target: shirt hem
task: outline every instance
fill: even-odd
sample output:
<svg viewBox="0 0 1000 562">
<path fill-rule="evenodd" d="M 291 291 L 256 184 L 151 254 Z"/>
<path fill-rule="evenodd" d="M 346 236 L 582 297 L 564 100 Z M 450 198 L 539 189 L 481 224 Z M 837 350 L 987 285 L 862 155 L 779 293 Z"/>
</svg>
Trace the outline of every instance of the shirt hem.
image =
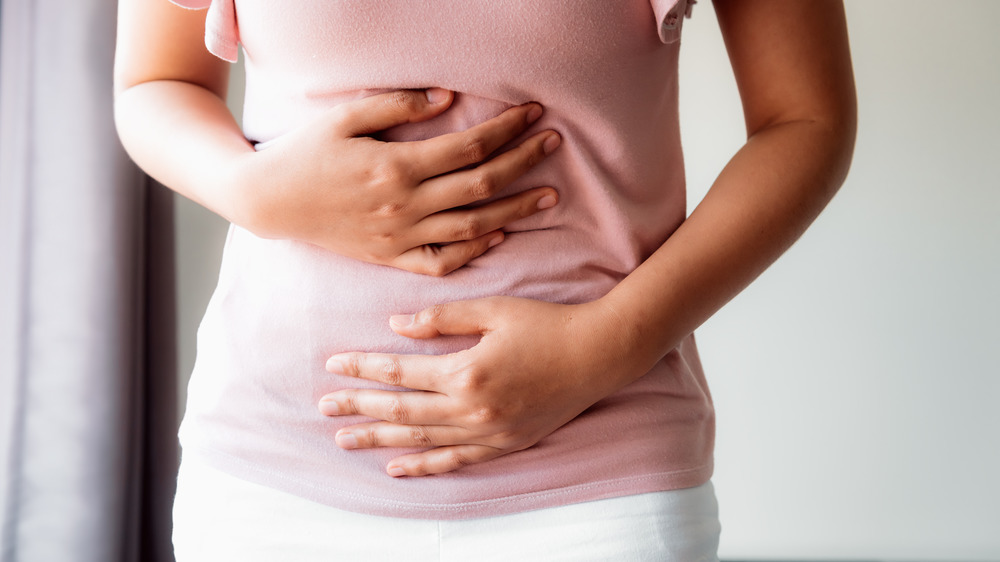
<svg viewBox="0 0 1000 562">
<path fill-rule="evenodd" d="M 274 471 L 221 451 L 185 446 L 184 459 L 195 455 L 198 461 L 236 477 L 339 509 L 378 516 L 416 519 L 453 520 L 498 516 L 572 504 L 653 492 L 658 492 L 696 487 L 710 480 L 713 470 L 713 461 L 695 467 L 645 474 L 640 474 L 494 498 L 452 503 L 424 503 L 369 496 L 355 492 L 317 484 Z"/>
</svg>

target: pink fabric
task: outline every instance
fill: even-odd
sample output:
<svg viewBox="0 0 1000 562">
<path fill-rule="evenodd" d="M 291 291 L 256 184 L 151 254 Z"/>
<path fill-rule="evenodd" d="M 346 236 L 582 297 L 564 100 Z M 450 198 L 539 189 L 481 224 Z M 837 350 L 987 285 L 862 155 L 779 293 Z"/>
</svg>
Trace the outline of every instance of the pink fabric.
<svg viewBox="0 0 1000 562">
<path fill-rule="evenodd" d="M 684 17 L 691 17 L 692 9 L 697 0 L 650 0 L 655 14 L 655 20 L 658 25 L 658 33 L 662 42 L 669 43 L 679 40 Z"/>
<path fill-rule="evenodd" d="M 260 0 L 216 0 L 209 16 L 209 46 L 227 54 L 238 36 L 246 56 L 245 135 L 264 144 L 312 120 L 336 104 L 389 89 L 437 86 L 457 91 L 455 105 L 439 118 L 387 131 L 388 140 L 414 140 L 466 128 L 527 100 L 542 102 L 547 112 L 526 134 L 552 127 L 563 135 L 563 144 L 549 159 L 510 186 L 502 195 L 547 184 L 561 191 L 560 205 L 509 226 L 506 241 L 461 270 L 439 279 L 355 261 L 298 242 L 261 239 L 236 226 L 230 230 L 218 287 L 199 332 L 199 352 L 181 436 L 185 456 L 195 456 L 235 475 L 343 509 L 388 516 L 451 519 L 494 515 L 595 499 L 700 485 L 710 477 L 715 417 L 693 340 L 689 337 L 640 380 L 601 402 L 533 448 L 436 477 L 391 479 L 383 466 L 401 450 L 342 451 L 332 442 L 336 429 L 359 420 L 324 418 L 315 407 L 321 396 L 343 386 L 378 386 L 325 373 L 324 362 L 331 354 L 350 350 L 413 353 L 448 353 L 474 344 L 472 337 L 414 341 L 395 335 L 387 325 L 391 314 L 414 312 L 436 303 L 502 294 L 566 303 L 598 299 L 643 261 L 685 218 L 684 176 L 677 117 L 677 36 L 659 37 L 667 17 L 685 12 L 687 2 L 522 0 L 377 2 L 373 0 L 270 2 Z M 232 42 L 212 43 L 224 35 Z"/>
<path fill-rule="evenodd" d="M 206 34 L 206 46 L 210 52 L 221 58 L 230 62 L 237 62 L 239 41 L 234 0 L 170 0 L 180 6 L 191 9 L 202 9 L 209 7 L 211 12 L 207 15 Z M 658 27 L 659 38 L 665 43 L 670 43 L 679 39 L 683 17 L 691 17 L 691 9 L 697 0 L 650 0 Z"/>
<path fill-rule="evenodd" d="M 238 50 L 239 38 L 237 28 L 236 13 L 233 0 L 170 0 L 176 4 L 189 9 L 199 9 L 210 8 L 206 18 L 206 34 L 205 41 L 207 49 L 218 57 L 231 62 L 236 62 L 238 58 Z"/>
</svg>

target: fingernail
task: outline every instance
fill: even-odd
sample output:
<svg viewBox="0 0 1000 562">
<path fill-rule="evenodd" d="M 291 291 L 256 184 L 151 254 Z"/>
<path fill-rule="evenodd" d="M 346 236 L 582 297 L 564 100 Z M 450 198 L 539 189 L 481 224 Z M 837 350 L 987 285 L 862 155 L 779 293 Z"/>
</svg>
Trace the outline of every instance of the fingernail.
<svg viewBox="0 0 1000 562">
<path fill-rule="evenodd" d="M 389 320 L 391 327 L 396 328 L 404 328 L 408 327 L 412 325 L 414 321 L 414 315 L 392 315 Z"/>
<path fill-rule="evenodd" d="M 491 248 L 497 245 L 503 241 L 504 237 L 501 233 L 491 238 L 488 244 L 488 248 Z"/>
<path fill-rule="evenodd" d="M 324 415 L 331 416 L 335 416 L 340 414 L 339 407 L 337 403 L 331 399 L 323 398 L 319 404 L 319 408 L 320 412 Z"/>
<path fill-rule="evenodd" d="M 555 150 L 561 143 L 561 137 L 557 134 L 553 132 L 543 143 L 543 150 L 545 154 L 548 154 Z"/>
<path fill-rule="evenodd" d="M 532 124 L 540 118 L 543 112 L 542 108 L 538 105 L 535 105 L 528 111 L 526 120 L 528 124 Z"/>
<path fill-rule="evenodd" d="M 537 208 L 540 210 L 548 209 L 556 205 L 557 201 L 556 197 L 552 195 L 546 195 L 538 200 L 537 204 Z"/>
<path fill-rule="evenodd" d="M 358 447 L 358 440 L 352 433 L 348 433 L 338 433 L 335 438 L 336 444 L 340 447 L 344 449 L 353 449 Z"/>
<path fill-rule="evenodd" d="M 325 366 L 326 370 L 332 374 L 344 375 L 346 372 L 343 362 L 336 358 L 331 358 L 327 361 Z"/>
<path fill-rule="evenodd" d="M 428 101 L 432 104 L 437 104 L 442 103 L 447 100 L 448 96 L 448 91 L 444 89 L 440 88 L 431 88 L 424 91 Z"/>
<path fill-rule="evenodd" d="M 387 472 L 390 476 L 395 477 L 400 477 L 405 475 L 405 471 L 399 467 L 387 467 Z"/>
</svg>

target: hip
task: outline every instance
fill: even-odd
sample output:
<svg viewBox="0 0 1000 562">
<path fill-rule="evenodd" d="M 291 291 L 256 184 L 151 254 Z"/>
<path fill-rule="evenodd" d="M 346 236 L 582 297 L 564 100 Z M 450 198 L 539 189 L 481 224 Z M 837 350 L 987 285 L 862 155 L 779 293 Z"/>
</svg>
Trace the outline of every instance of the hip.
<svg viewBox="0 0 1000 562">
<path fill-rule="evenodd" d="M 345 511 L 235 477 L 202 463 L 185 458 L 180 474 L 174 509 L 174 546 L 178 562 L 209 560 L 293 560 L 306 562 L 314 560 L 511 560 L 658 560 L 715 561 L 720 530 L 716 498 L 710 482 L 693 488 L 632 495 L 485 518 L 446 521 L 385 517 Z"/>
</svg>

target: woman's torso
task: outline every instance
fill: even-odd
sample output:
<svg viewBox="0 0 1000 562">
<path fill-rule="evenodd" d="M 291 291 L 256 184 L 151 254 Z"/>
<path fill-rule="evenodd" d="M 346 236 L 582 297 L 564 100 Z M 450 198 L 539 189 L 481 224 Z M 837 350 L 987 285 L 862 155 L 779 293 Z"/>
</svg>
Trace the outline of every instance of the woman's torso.
<svg viewBox="0 0 1000 562">
<path fill-rule="evenodd" d="M 439 118 L 387 131 L 386 140 L 415 140 L 467 128 L 520 103 L 539 101 L 546 113 L 525 135 L 552 127 L 564 137 L 560 149 L 498 196 L 548 184 L 561 192 L 558 206 L 508 226 L 505 242 L 444 279 L 428 277 L 345 258 L 299 242 L 260 239 L 235 226 L 229 233 L 218 287 L 199 332 L 199 352 L 181 436 L 186 455 L 196 455 L 233 474 L 341 508 L 382 515 L 443 518 L 475 517 L 627 494 L 691 486 L 705 482 L 711 471 L 713 419 L 708 391 L 690 337 L 640 380 L 592 407 L 580 417 L 530 449 L 442 476 L 411 479 L 389 479 L 383 468 L 400 450 L 342 451 L 333 442 L 333 433 L 358 418 L 325 418 L 316 411 L 319 397 L 339 388 L 375 385 L 326 373 L 324 361 L 336 352 L 446 353 L 474 345 L 474 338 L 407 339 L 390 331 L 387 317 L 439 303 L 501 294 L 566 303 L 598 299 L 653 252 L 683 220 L 685 210 L 683 169 L 677 120 L 677 43 L 666 29 L 666 45 L 657 36 L 657 19 L 683 14 L 684 0 L 674 8 L 644 0 L 562 2 L 317 0 L 281 3 L 252 0 L 216 0 L 209 26 L 230 26 L 245 48 L 247 80 L 244 129 L 250 140 L 265 144 L 306 123 L 336 104 L 388 89 L 442 87 L 456 91 L 455 104 Z"/>
</svg>

